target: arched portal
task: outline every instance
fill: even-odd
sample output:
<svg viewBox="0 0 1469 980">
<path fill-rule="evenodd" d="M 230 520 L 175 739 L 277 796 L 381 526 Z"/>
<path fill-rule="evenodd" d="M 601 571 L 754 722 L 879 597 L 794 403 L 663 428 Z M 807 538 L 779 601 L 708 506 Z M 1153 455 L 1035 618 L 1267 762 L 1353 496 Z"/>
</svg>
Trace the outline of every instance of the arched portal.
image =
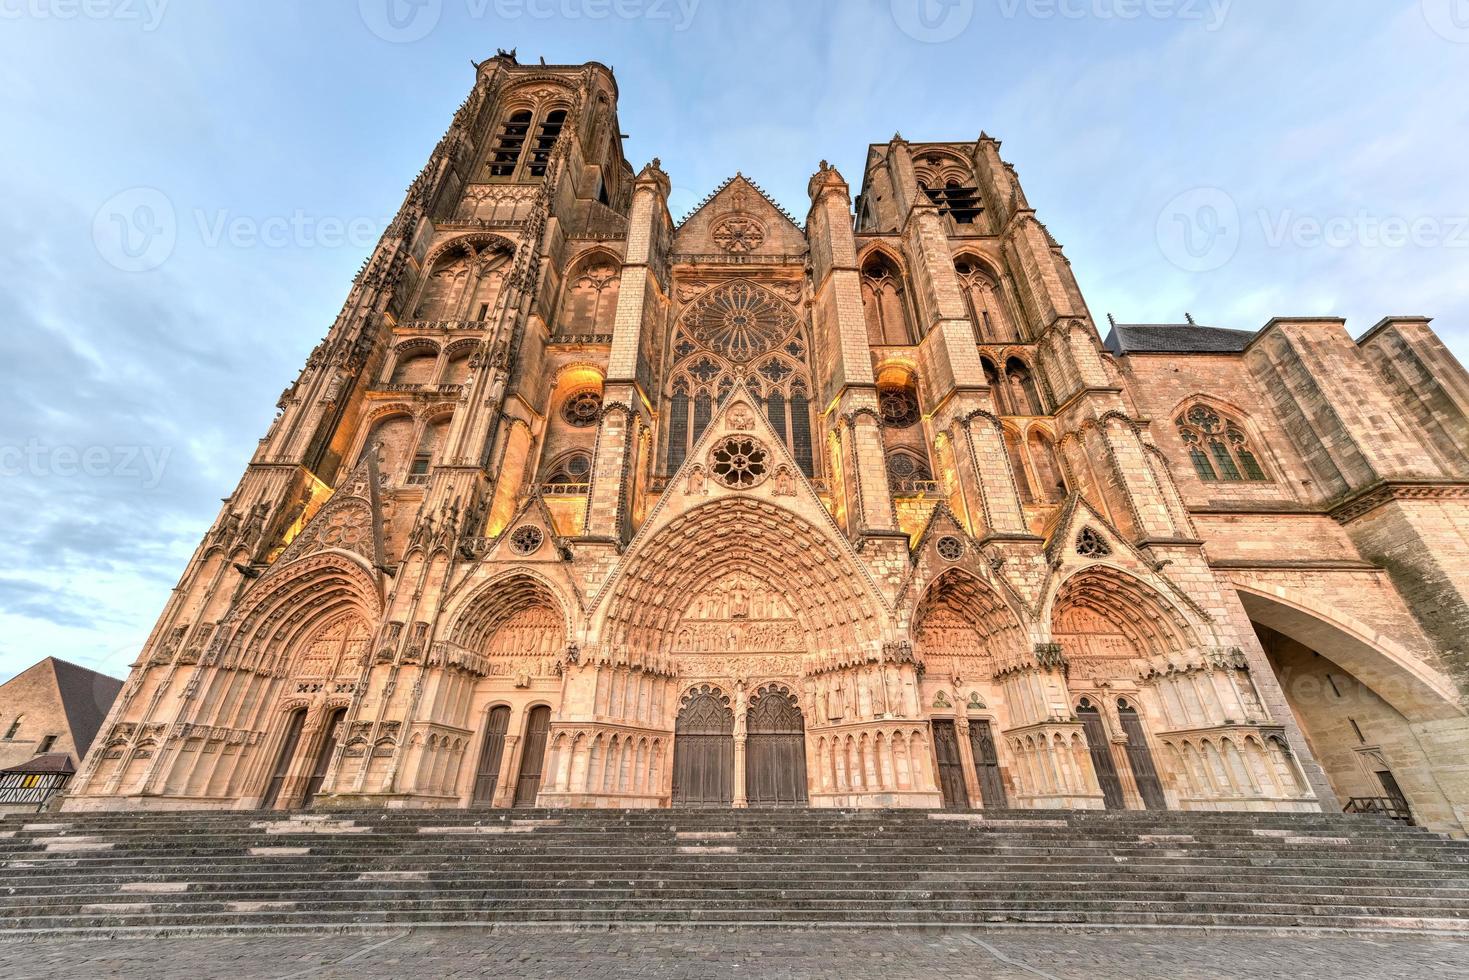
<svg viewBox="0 0 1469 980">
<path fill-rule="evenodd" d="M 1356 619 L 1357 610 L 1326 608 L 1301 594 L 1252 586 L 1238 586 L 1241 600 L 1295 718 L 1340 803 L 1351 808 L 1396 809 L 1434 830 L 1461 832 L 1469 828 L 1469 779 L 1462 775 L 1462 743 L 1469 734 L 1469 718 L 1459 705 L 1454 683 L 1421 656 Z M 1269 757 L 1284 783 L 1296 778 L 1293 759 Z M 1371 592 L 1365 592 L 1362 603 L 1371 603 Z"/>
<path fill-rule="evenodd" d="M 734 717 L 729 697 L 717 688 L 705 685 L 685 693 L 675 726 L 672 801 L 674 805 L 728 806 L 733 802 L 734 770 Z"/>
<path fill-rule="evenodd" d="M 760 690 L 750 702 L 747 718 L 746 771 L 746 797 L 750 805 L 805 805 L 808 801 L 804 719 L 793 694 L 783 685 L 770 685 Z"/>
</svg>

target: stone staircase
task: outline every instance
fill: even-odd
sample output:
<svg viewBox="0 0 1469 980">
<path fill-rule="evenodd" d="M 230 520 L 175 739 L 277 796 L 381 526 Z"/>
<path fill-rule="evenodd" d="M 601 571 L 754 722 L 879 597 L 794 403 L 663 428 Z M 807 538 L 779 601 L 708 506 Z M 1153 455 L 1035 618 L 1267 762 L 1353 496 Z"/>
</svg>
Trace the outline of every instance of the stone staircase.
<svg viewBox="0 0 1469 980">
<path fill-rule="evenodd" d="M 253 811 L 11 815 L 0 821 L 0 938 L 34 935 L 214 934 L 459 926 L 577 929 L 717 926 L 955 928 L 1012 925 L 1410 931 L 1469 935 L 1469 844 L 1371 817 L 1341 815 L 1044 811 L 955 812 L 794 810 L 371 810 L 284 814 Z"/>
</svg>

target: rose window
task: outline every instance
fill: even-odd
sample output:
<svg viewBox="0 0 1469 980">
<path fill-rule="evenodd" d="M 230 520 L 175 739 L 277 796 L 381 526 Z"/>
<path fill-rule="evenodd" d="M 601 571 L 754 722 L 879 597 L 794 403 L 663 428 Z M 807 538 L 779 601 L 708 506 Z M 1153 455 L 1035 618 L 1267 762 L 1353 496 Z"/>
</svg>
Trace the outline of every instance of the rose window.
<svg viewBox="0 0 1469 980">
<path fill-rule="evenodd" d="M 586 427 L 596 424 L 601 411 L 602 399 L 600 392 L 593 390 L 585 390 L 573 394 L 565 402 L 562 409 L 564 419 L 573 426 Z"/>
<path fill-rule="evenodd" d="M 722 441 L 711 453 L 710 462 L 711 469 L 716 479 L 725 486 L 736 489 L 753 487 L 764 479 L 768 470 L 768 451 L 754 439 L 747 437 L 730 437 Z"/>
<path fill-rule="evenodd" d="M 741 216 L 731 216 L 722 220 L 714 227 L 712 236 L 715 243 L 726 252 L 734 254 L 744 254 L 756 249 L 764 242 L 765 234 L 761 224 L 753 219 Z"/>
<path fill-rule="evenodd" d="M 949 561 L 956 561 L 964 554 L 964 547 L 962 542 L 958 537 L 947 535 L 938 539 L 935 547 L 940 556 Z"/>
<path fill-rule="evenodd" d="M 735 281 L 710 291 L 693 302 L 684 314 L 685 327 L 696 342 L 715 353 L 743 363 L 772 348 L 797 326 L 797 318 L 788 306 L 768 291 L 747 281 Z"/>
<path fill-rule="evenodd" d="M 518 555 L 526 556 L 532 554 L 540 548 L 544 540 L 544 535 L 539 527 L 532 525 L 523 525 L 513 532 L 510 539 L 511 550 Z"/>
<path fill-rule="evenodd" d="M 884 424 L 895 428 L 906 428 L 915 424 L 919 418 L 919 408 L 915 393 L 909 388 L 903 387 L 883 388 L 879 394 L 879 404 L 881 416 Z"/>
</svg>

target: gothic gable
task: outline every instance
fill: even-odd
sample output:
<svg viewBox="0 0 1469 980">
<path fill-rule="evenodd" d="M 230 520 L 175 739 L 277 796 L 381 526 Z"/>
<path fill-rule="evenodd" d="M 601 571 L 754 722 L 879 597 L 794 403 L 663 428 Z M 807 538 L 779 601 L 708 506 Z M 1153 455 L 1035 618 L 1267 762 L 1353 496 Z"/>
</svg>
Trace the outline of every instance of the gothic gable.
<svg viewBox="0 0 1469 980">
<path fill-rule="evenodd" d="M 276 560 L 273 567 L 280 568 L 295 560 L 317 552 L 332 549 L 348 551 L 359 556 L 375 569 L 381 569 L 385 563 L 382 513 L 376 451 L 368 451 L 349 476 L 306 524 Z"/>
<path fill-rule="evenodd" d="M 806 251 L 805 235 L 787 212 L 773 201 L 756 184 L 737 173 L 703 201 L 679 226 L 675 233 L 674 251 L 679 254 L 717 256 L 764 256 L 797 255 Z"/>
</svg>

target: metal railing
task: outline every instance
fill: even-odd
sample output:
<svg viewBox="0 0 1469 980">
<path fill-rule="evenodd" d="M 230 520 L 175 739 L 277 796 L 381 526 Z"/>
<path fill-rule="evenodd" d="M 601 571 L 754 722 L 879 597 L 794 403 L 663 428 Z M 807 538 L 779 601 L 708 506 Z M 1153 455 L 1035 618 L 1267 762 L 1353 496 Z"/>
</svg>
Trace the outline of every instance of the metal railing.
<svg viewBox="0 0 1469 980">
<path fill-rule="evenodd" d="M 1403 799 L 1394 797 L 1352 797 L 1343 808 L 1343 813 L 1362 814 L 1378 814 L 1410 825 L 1414 823 L 1408 803 Z"/>
</svg>

